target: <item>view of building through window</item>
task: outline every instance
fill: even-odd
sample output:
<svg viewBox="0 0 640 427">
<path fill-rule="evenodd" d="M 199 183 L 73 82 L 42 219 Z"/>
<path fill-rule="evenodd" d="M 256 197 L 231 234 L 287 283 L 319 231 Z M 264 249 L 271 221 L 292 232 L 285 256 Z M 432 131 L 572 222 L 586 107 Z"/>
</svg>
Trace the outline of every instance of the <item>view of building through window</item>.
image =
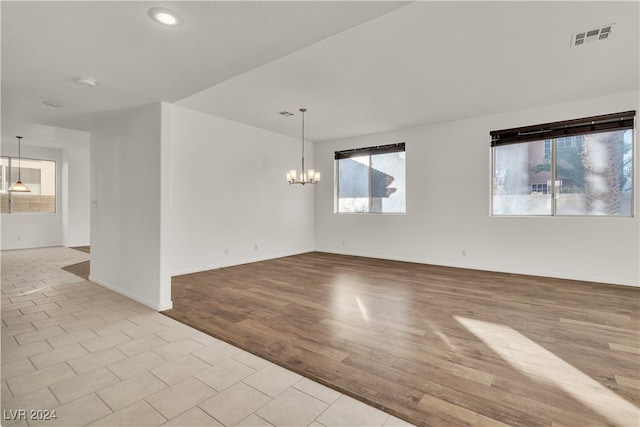
<svg viewBox="0 0 640 427">
<path fill-rule="evenodd" d="M 493 153 L 493 199 L 492 210 L 494 215 L 599 215 L 632 216 L 633 158 L 632 129 L 626 129 L 506 145 L 496 146 Z"/>
<path fill-rule="evenodd" d="M 55 161 L 28 159 L 22 158 L 19 165 L 18 158 L 2 157 L 0 165 L 0 177 L 1 213 L 56 213 L 56 166 Z M 22 182 L 29 187 L 30 192 L 13 192 L 9 190 L 10 186 L 18 180 L 19 175 Z"/>
</svg>

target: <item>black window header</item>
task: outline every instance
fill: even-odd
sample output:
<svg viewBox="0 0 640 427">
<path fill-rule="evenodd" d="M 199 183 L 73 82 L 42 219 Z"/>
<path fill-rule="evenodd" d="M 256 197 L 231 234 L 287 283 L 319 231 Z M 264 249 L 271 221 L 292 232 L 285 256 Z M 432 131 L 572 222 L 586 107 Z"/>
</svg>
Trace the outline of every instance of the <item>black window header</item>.
<svg viewBox="0 0 640 427">
<path fill-rule="evenodd" d="M 578 119 L 508 129 L 491 131 L 491 147 L 511 144 L 543 140 L 581 134 L 593 133 L 629 129 L 634 129 L 634 124 L 635 110 L 625 112 L 595 116 Z"/>
<path fill-rule="evenodd" d="M 398 143 L 385 145 L 362 148 L 353 149 L 340 151 L 335 151 L 335 160 L 368 155 L 381 154 L 391 153 L 398 152 L 405 152 L 405 143 Z"/>
</svg>

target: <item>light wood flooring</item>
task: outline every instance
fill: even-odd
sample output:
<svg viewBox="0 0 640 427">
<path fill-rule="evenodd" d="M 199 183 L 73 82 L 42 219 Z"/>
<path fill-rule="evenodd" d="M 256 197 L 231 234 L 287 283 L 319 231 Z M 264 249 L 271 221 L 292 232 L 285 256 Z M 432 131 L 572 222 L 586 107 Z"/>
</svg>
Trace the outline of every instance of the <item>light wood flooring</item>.
<svg viewBox="0 0 640 427">
<path fill-rule="evenodd" d="M 603 425 L 638 426 L 640 422 L 640 288 L 469 270 L 314 252 L 306 254 L 175 277 L 172 286 L 173 309 L 164 314 L 417 425 L 441 426 L 458 425 L 570 426 Z"/>
</svg>

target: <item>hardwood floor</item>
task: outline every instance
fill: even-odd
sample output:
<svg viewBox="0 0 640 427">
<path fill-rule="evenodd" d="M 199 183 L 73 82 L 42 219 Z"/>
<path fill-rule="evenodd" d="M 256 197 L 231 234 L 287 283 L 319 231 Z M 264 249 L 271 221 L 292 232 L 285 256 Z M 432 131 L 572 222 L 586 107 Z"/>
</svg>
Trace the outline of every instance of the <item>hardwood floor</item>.
<svg viewBox="0 0 640 427">
<path fill-rule="evenodd" d="M 85 280 L 89 280 L 90 268 L 90 261 L 86 261 L 64 267 L 63 266 L 63 270 L 67 271 Z"/>
<path fill-rule="evenodd" d="M 89 280 L 90 268 L 90 261 L 86 261 L 64 267 L 63 269 L 75 275 L 84 279 L 85 280 Z M 90 246 L 79 246 L 77 247 L 69 247 L 72 249 L 90 254 Z"/>
<path fill-rule="evenodd" d="M 175 277 L 172 283 L 173 308 L 164 314 L 418 425 L 502 425 L 533 426 L 640 425 L 640 289 L 628 287 L 442 267 L 314 252 L 300 255 Z"/>
</svg>

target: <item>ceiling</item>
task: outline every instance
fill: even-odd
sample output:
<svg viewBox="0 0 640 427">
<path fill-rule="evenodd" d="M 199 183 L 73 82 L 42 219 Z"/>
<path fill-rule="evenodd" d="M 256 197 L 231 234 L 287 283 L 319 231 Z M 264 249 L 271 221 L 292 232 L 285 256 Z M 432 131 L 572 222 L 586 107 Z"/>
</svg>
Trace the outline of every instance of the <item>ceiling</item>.
<svg viewBox="0 0 640 427">
<path fill-rule="evenodd" d="M 640 85 L 640 2 L 516 2 L 376 2 L 357 1 L 157 2 L 119 1 L 109 2 L 2 2 L 2 96 L 3 142 L 16 123 L 29 123 L 89 131 L 125 110 L 154 102 L 164 101 L 283 134 L 300 135 L 299 107 L 307 107 L 305 136 L 311 141 L 324 141 L 424 124 L 522 109 L 638 89 Z M 149 19 L 147 9 L 159 5 L 175 10 L 183 16 L 185 24 L 176 28 L 162 27 Z M 570 47 L 572 34 L 614 22 L 610 38 L 576 47 Z M 97 88 L 79 86 L 74 79 L 87 76 L 98 80 Z M 277 114 L 284 109 L 296 114 L 290 118 Z M 59 104 L 60 108 L 45 106 L 43 101 Z"/>
</svg>

